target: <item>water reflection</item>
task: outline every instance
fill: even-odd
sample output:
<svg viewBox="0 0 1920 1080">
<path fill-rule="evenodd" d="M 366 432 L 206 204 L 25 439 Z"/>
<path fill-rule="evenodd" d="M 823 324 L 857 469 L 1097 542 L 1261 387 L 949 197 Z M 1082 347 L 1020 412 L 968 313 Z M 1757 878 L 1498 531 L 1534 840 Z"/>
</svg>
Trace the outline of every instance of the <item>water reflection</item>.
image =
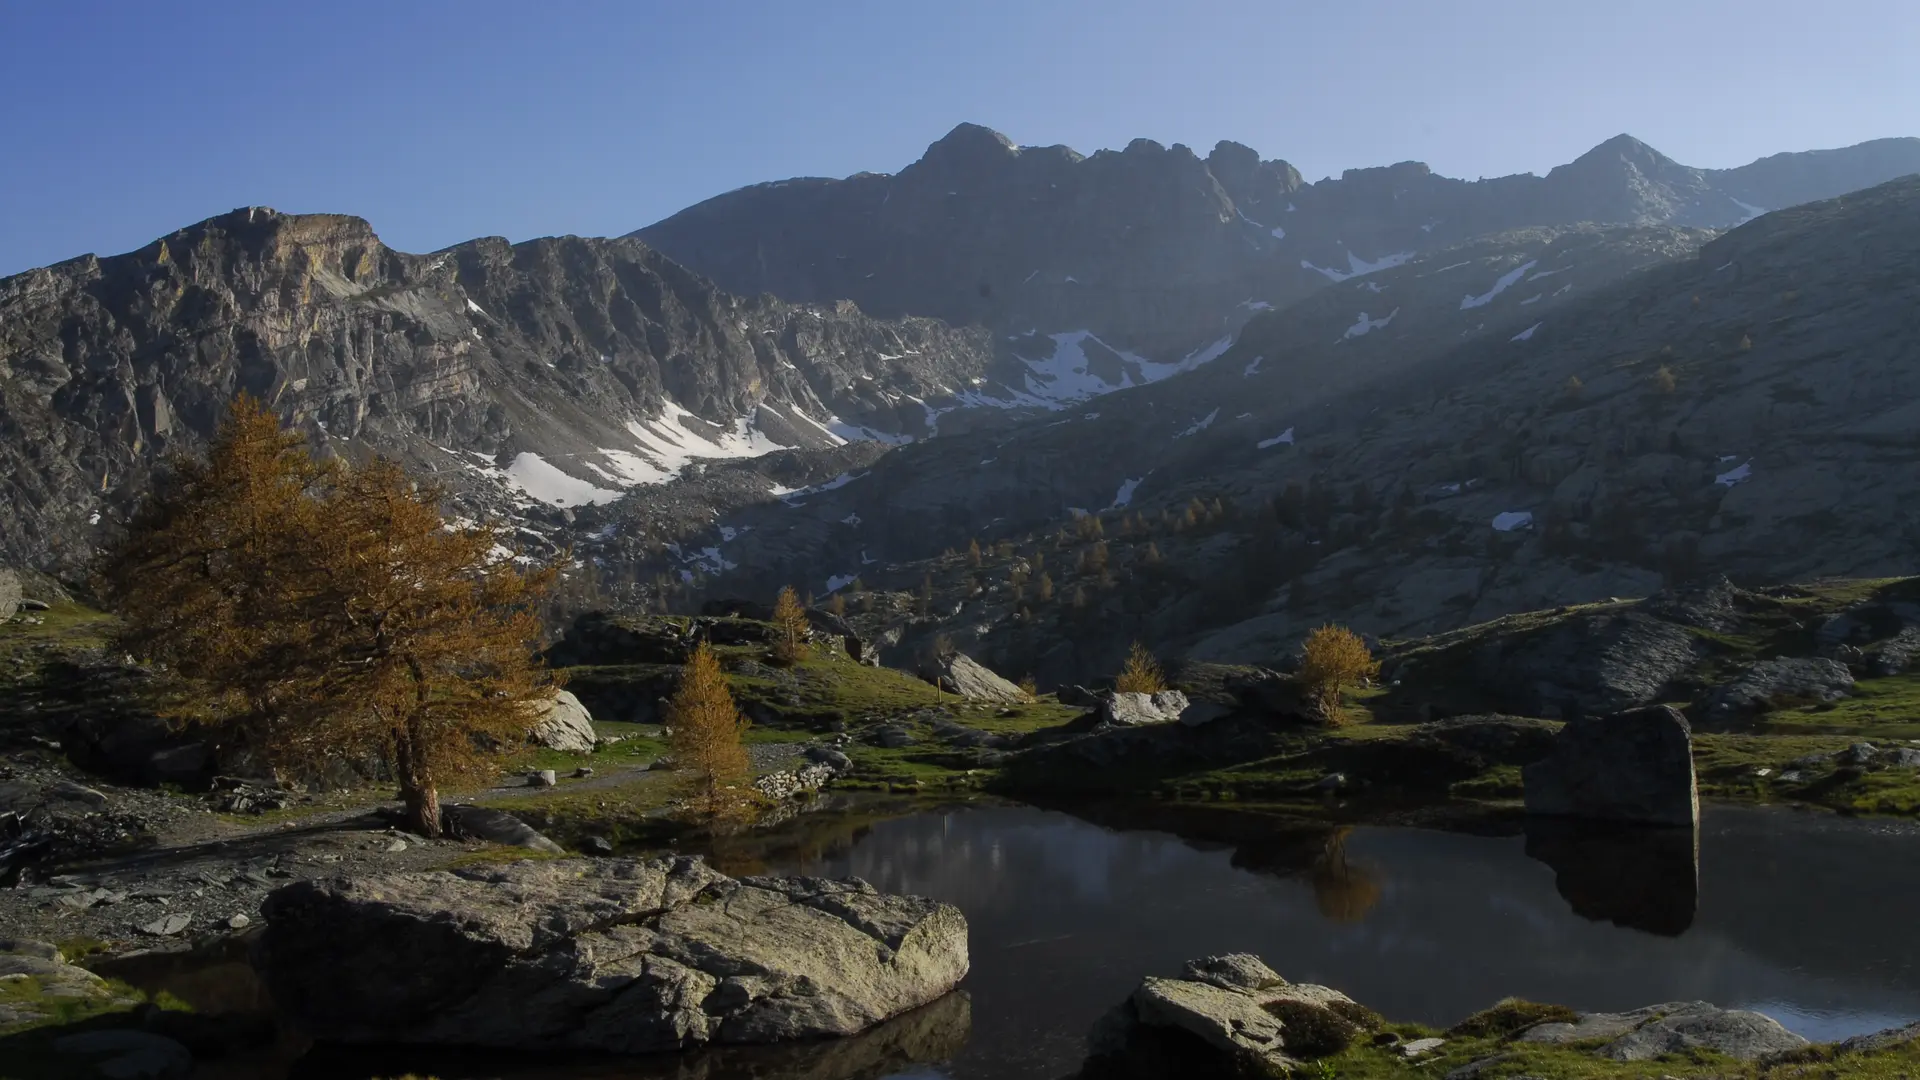
<svg viewBox="0 0 1920 1080">
<path fill-rule="evenodd" d="M 1310 874 L 1317 908 L 1323 916 L 1341 922 L 1354 922 L 1363 919 L 1379 900 L 1381 890 L 1376 871 L 1349 858 L 1346 840 L 1353 829 L 1343 826 L 1328 833 L 1321 856 L 1314 861 Z"/>
<path fill-rule="evenodd" d="M 1691 926 L 1698 906 L 1698 828 L 1639 827 L 1532 817 L 1525 824 L 1525 854 L 1554 868 L 1556 888 L 1578 916 L 1666 936 L 1679 936 Z"/>
<path fill-rule="evenodd" d="M 734 871 L 860 875 L 882 889 L 932 896 L 958 905 L 969 919 L 973 968 L 959 995 L 856 1040 L 779 1048 L 732 1048 L 680 1058 L 620 1062 L 501 1058 L 467 1061 L 443 1051 L 314 1051 L 299 1059 L 292 1076 L 343 1080 L 416 1073 L 455 1077 L 819 1080 L 904 1076 L 958 1080 L 1055 1080 L 1079 1067 L 1091 1025 L 1148 974 L 1174 974 L 1190 957 L 1242 949 L 1263 955 L 1286 977 L 1333 985 L 1388 1016 L 1445 1026 L 1508 994 L 1599 1010 L 1694 998 L 1760 1010 L 1812 1039 L 1830 1040 L 1920 1017 L 1920 928 L 1893 899 L 1920 894 L 1920 828 L 1757 810 L 1710 809 L 1698 833 L 1613 835 L 1541 824 L 1503 836 L 1366 826 L 1343 828 L 1250 812 L 1161 805 L 1076 808 L 1074 813 L 987 802 L 934 807 L 854 799 L 771 832 L 728 838 L 716 859 Z M 178 994 L 247 1002 L 250 991 L 183 970 L 166 976 Z"/>
<path fill-rule="evenodd" d="M 883 1077 L 939 1074 L 919 1071 L 919 1067 L 952 1059 L 966 1043 L 972 1025 L 970 996 L 962 990 L 856 1036 L 780 1046 L 721 1046 L 686 1054 L 628 1058 L 564 1058 L 549 1054 L 509 1055 L 494 1051 L 471 1054 L 452 1053 L 443 1048 L 358 1048 L 320 1047 L 300 1060 L 288 1080 L 354 1080 L 412 1072 L 442 1080 L 878 1080 Z"/>
</svg>

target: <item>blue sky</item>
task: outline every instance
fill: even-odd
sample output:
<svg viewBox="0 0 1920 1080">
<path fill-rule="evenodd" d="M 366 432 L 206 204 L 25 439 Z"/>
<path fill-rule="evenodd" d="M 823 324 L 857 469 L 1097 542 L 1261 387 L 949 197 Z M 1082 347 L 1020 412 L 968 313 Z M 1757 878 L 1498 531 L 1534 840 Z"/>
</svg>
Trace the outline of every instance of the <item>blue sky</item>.
<svg viewBox="0 0 1920 1080">
<path fill-rule="evenodd" d="M 1769 154 L 1920 132 L 1920 6 L 1912 0 L 1663 0 L 1188 0 L 1182 4 L 1110 0 L 757 2 L 329 0 L 325 3 L 97 3 L 86 0 L 0 0 L 0 275 L 80 254 L 124 252 L 181 226 L 244 204 L 364 215 L 392 246 L 422 252 L 480 235 L 620 234 L 740 184 L 791 176 L 898 170 L 959 121 L 983 122 L 1022 143 L 1064 143 L 1086 152 L 1143 137 L 1205 149 L 1225 137 L 1293 162 L 1311 180 L 1349 168 L 1416 158 L 1457 177 L 1545 170 L 1624 130 L 1688 164 L 1729 167 Z"/>
</svg>

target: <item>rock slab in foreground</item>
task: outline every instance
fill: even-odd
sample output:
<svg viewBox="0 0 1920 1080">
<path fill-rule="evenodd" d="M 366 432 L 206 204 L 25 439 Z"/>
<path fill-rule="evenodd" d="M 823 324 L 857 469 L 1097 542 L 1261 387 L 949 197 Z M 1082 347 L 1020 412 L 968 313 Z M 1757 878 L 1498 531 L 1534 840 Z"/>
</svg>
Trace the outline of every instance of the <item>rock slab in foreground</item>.
<svg viewBox="0 0 1920 1080">
<path fill-rule="evenodd" d="M 1669 706 L 1656 706 L 1595 718 L 1569 720 L 1556 738 L 1550 756 L 1523 768 L 1525 809 L 1527 813 L 1657 825 L 1698 826 L 1698 797 L 1691 747 L 1691 729 L 1685 717 Z"/>
<path fill-rule="evenodd" d="M 883 894 L 857 879 L 728 878 L 698 859 L 530 861 L 494 868 L 301 882 L 270 893 L 263 907 L 268 923 L 254 960 L 278 1005 L 316 1038 L 345 1042 L 418 1043 L 650 1053 L 709 1043 L 760 1043 L 851 1034 L 946 995 L 968 971 L 967 926 L 959 910 L 924 898 Z"/>
</svg>

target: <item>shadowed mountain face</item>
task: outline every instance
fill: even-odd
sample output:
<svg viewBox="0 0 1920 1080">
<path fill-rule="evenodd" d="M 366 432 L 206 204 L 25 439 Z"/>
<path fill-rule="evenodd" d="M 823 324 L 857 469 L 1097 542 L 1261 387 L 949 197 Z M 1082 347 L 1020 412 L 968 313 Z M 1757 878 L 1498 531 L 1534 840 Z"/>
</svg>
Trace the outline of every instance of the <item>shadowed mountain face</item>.
<svg viewBox="0 0 1920 1080">
<path fill-rule="evenodd" d="M 1380 636 L 1414 637 L 1521 611 L 1657 592 L 1664 582 L 1712 572 L 1760 582 L 1906 572 L 1917 496 L 1907 461 L 1920 388 L 1912 376 L 1911 315 L 1920 299 L 1920 178 L 1775 213 L 1715 238 L 1673 229 L 1525 231 L 1437 253 L 1255 317 L 1233 347 L 1196 373 L 1102 398 L 1064 416 L 897 449 L 835 489 L 741 515 L 759 528 L 722 548 L 747 586 L 813 571 L 914 587 L 933 577 L 939 618 L 902 625 L 908 635 L 944 633 L 974 656 L 1058 680 L 1110 669 L 1134 637 L 1209 661 L 1271 664 L 1310 628 L 1331 619 Z M 1005 564 L 979 571 L 939 551 L 1008 538 L 1026 559 L 1044 544 L 1056 591 L 1077 606 L 1035 605 L 1004 588 Z M 1104 572 L 1080 573 L 1078 545 L 1054 543 L 1075 508 L 1146 517 L 1150 531 L 1112 535 Z M 1231 508 L 1192 527 L 1173 521 L 1197 499 Z"/>
<path fill-rule="evenodd" d="M 1629 136 L 1619 136 L 1547 174 L 1469 181 L 1440 177 L 1418 162 L 1349 171 L 1309 185 L 1291 165 L 1225 141 L 1203 158 L 1181 144 L 1167 148 L 1147 140 L 1084 157 L 1065 147 L 1018 147 L 989 128 L 963 123 L 896 175 L 864 173 L 842 180 L 808 178 L 757 185 L 712 198 L 634 234 L 734 291 L 816 302 L 845 297 L 876 313 L 928 315 L 1010 334 L 1092 331 L 1109 344 L 1165 361 L 1185 356 L 1221 336 L 1237 305 L 1250 301 L 1284 306 L 1317 288 L 1492 232 L 1580 223 L 1728 228 L 1769 209 L 1835 196 L 1920 170 L 1920 139 L 1883 140 L 1840 150 L 1777 155 L 1734 170 L 1701 170 L 1682 165 Z"/>
</svg>

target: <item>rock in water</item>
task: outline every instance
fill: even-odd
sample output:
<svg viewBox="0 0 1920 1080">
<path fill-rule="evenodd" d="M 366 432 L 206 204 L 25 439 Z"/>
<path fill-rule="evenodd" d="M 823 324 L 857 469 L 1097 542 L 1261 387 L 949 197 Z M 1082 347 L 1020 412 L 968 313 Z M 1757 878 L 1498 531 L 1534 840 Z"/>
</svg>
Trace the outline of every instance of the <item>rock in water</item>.
<svg viewBox="0 0 1920 1080">
<path fill-rule="evenodd" d="M 1357 1007 L 1346 995 L 1323 986 L 1289 983 L 1252 954 L 1232 954 L 1189 961 L 1181 978 L 1146 978 L 1126 1002 L 1100 1021 L 1092 1035 L 1090 1056 L 1081 1077 L 1218 1076 L 1285 1074 L 1303 1059 L 1337 1053 L 1359 1029 L 1341 1013 Z"/>
<path fill-rule="evenodd" d="M 1698 827 L 1698 798 L 1691 748 L 1691 729 L 1684 716 L 1670 706 L 1655 706 L 1597 718 L 1580 718 L 1567 723 L 1555 740 L 1550 756 L 1523 768 L 1525 807 L 1528 813 L 1648 824 Z"/>
<path fill-rule="evenodd" d="M 557 690 L 549 701 L 541 704 L 538 717 L 529 735 L 529 742 L 546 748 L 571 753 L 591 753 L 595 748 L 597 738 L 590 713 L 573 694 L 565 690 Z"/>
<path fill-rule="evenodd" d="M 1117 726 L 1130 727 L 1179 721 L 1190 705 L 1187 697 L 1179 691 L 1163 691 L 1151 694 L 1118 691 L 1101 695 L 1097 708 L 1102 722 Z"/>
<path fill-rule="evenodd" d="M 931 661 L 926 676 L 939 684 L 942 689 L 971 701 L 1012 704 L 1028 701 L 1028 696 L 1019 687 L 962 653 L 954 653 Z"/>
<path fill-rule="evenodd" d="M 927 899 L 880 893 L 859 879 L 728 878 L 697 859 L 532 861 L 491 868 L 307 881 L 279 888 L 264 901 L 267 926 L 255 960 L 278 1005 L 317 1038 L 346 1042 L 416 1043 L 636 1053 L 670 1051 L 704 1043 L 750 1043 L 849 1035 L 947 994 L 968 971 L 967 926 L 959 910 Z"/>
</svg>

